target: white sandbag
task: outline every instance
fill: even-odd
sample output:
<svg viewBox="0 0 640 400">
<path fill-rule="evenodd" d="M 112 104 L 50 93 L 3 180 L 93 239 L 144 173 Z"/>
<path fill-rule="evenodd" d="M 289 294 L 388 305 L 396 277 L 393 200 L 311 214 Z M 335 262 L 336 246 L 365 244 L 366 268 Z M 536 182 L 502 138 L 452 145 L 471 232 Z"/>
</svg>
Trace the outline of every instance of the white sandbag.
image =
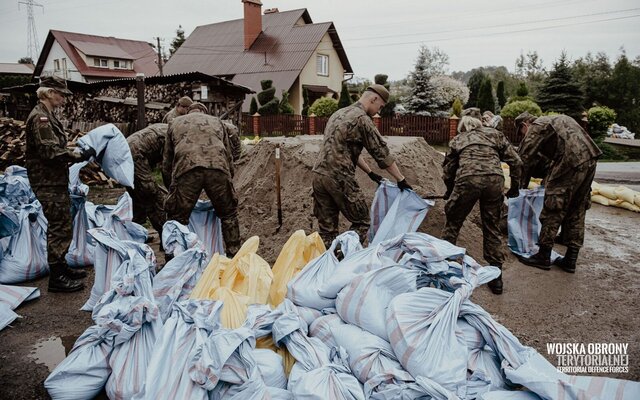
<svg viewBox="0 0 640 400">
<path fill-rule="evenodd" d="M 267 387 L 286 389 L 287 387 L 287 378 L 283 366 L 283 360 L 281 356 L 272 350 L 268 349 L 253 349 L 253 355 L 256 361 L 261 375 Z"/>
<path fill-rule="evenodd" d="M 35 299 L 40 297 L 40 290 L 36 287 L 27 287 L 19 286 L 1 285 L 0 283 L 0 303 L 4 303 L 8 305 L 10 309 L 14 310 L 16 308 L 23 302 Z"/>
<path fill-rule="evenodd" d="M 318 338 L 330 348 L 337 347 L 337 343 L 333 335 L 333 327 L 338 327 L 346 324 L 337 313 L 323 316 L 316 319 L 313 323 L 309 325 L 309 336 Z"/>
<path fill-rule="evenodd" d="M 15 313 L 7 303 L 0 302 L 0 331 L 11 324 L 13 321 L 19 317 L 19 315 Z"/>
<path fill-rule="evenodd" d="M 176 256 L 193 247 L 197 246 L 202 247 L 204 246 L 195 233 L 189 230 L 189 228 L 175 221 L 171 220 L 164 223 L 162 234 L 162 245 L 165 252 L 174 256 Z"/>
<path fill-rule="evenodd" d="M 398 265 L 392 265 L 360 275 L 351 281 L 346 287 L 341 290 L 336 299 L 336 309 L 341 318 L 346 322 L 357 326 L 388 342 L 387 330 L 386 313 L 390 303 L 398 294 L 416 291 L 416 281 L 419 271 Z M 337 339 L 338 344 L 341 342 Z"/>
<path fill-rule="evenodd" d="M 18 212 L 12 207 L 4 203 L 0 202 L 0 239 L 6 238 L 11 236 L 17 233 L 20 225 Z M 0 260 L 2 259 L 2 255 L 4 250 L 2 247 L 2 242 L 0 242 Z M 6 242 L 8 243 L 8 238 Z"/>
<path fill-rule="evenodd" d="M 329 364 L 303 372 L 289 385 L 289 389 L 293 394 L 296 399 L 321 400 L 331 399 L 340 400 L 365 400 L 362 386 L 352 374 L 346 362 L 348 356 L 343 348 L 341 352 L 332 352 Z"/>
<path fill-rule="evenodd" d="M 395 200 L 401 192 L 397 185 L 392 183 L 387 179 L 383 179 L 374 194 L 374 197 L 371 205 L 370 212 L 371 221 L 367 239 L 370 244 L 373 243 L 375 235 Z"/>
<path fill-rule="evenodd" d="M 209 255 L 212 256 L 217 253 L 225 255 L 221 224 L 221 221 L 214 210 L 210 200 L 198 200 L 192 211 L 189 220 L 188 228 L 197 235 L 199 239 L 204 245 Z"/>
<path fill-rule="evenodd" d="M 160 310 L 160 314 L 163 322 L 169 317 L 174 303 L 188 298 L 207 265 L 209 257 L 201 242 L 197 240 L 191 248 L 187 248 L 184 252 L 180 253 L 168 262 L 156 276 L 153 281 L 153 293 Z M 163 247 L 172 248 L 168 241 L 173 239 L 175 243 L 185 244 L 195 235 L 175 221 L 169 221 L 173 224 L 166 223 L 163 229 Z M 183 248 L 179 245 L 174 248 L 174 254 L 179 252 L 175 249 Z M 169 234 L 169 227 L 177 228 Z M 168 233 L 165 237 L 164 232 Z"/>
<path fill-rule="evenodd" d="M 95 271 L 94 284 L 91 291 L 90 297 L 80 310 L 91 312 L 101 296 L 111 288 L 111 284 L 112 276 L 115 271 L 129 256 L 128 250 L 134 250 L 143 257 L 147 264 L 150 275 L 155 275 L 156 259 L 153 250 L 146 244 L 132 241 L 120 240 L 113 231 L 100 228 L 90 229 L 89 233 L 97 242 L 94 267 Z"/>
<path fill-rule="evenodd" d="M 106 174 L 124 186 L 133 188 L 134 180 L 134 164 L 130 149 L 125 137 L 114 124 L 107 124 L 92 130 L 82 137 L 77 142 L 77 146 L 85 150 L 92 148 L 97 152 L 96 160 Z"/>
<path fill-rule="evenodd" d="M 18 214 L 19 227 L 17 232 L 9 238 L 4 238 L 2 257 L 0 261 L 0 283 L 6 284 L 23 282 L 45 276 L 50 272 L 47 257 L 47 228 L 48 222 L 45 217 L 40 202 L 36 200 L 30 204 L 21 205 Z"/>
<path fill-rule="evenodd" d="M 146 373 L 144 394 L 136 396 L 137 399 L 172 400 L 177 399 L 208 400 L 209 396 L 208 391 L 194 382 L 189 375 L 188 365 L 192 357 L 192 350 L 203 344 L 211 333 L 221 327 L 219 316 L 223 303 L 211 300 L 185 300 L 173 304 L 171 315 L 164 325 L 158 339 Z"/>
<path fill-rule="evenodd" d="M 374 216 L 373 213 L 380 211 L 380 207 L 372 204 L 372 215 L 371 220 L 382 221 L 375 231 L 373 222 L 370 230 L 376 233 L 369 244 L 376 244 L 405 233 L 416 231 L 424 219 L 428 211 L 435 203 L 431 200 L 427 200 L 423 199 L 411 190 L 405 190 L 396 195 L 392 203 L 383 216 Z M 389 186 L 394 184 L 384 180 L 376 192 L 386 193 L 388 189 L 382 186 Z M 383 195 L 374 197 L 385 203 L 391 199 L 385 199 Z"/>
<path fill-rule="evenodd" d="M 306 322 L 307 326 L 308 326 L 315 321 L 315 320 L 324 315 L 322 311 L 314 309 L 315 308 L 303 307 L 297 306 L 297 311 L 301 318 Z"/>
<path fill-rule="evenodd" d="M 541 228 L 539 217 L 544 205 L 544 187 L 542 186 L 535 189 L 521 189 L 518 197 L 508 199 L 508 248 L 515 254 L 524 257 L 529 257 L 538 252 L 538 241 Z M 555 262 L 560 256 L 557 252 L 551 251 L 551 261 Z"/>
<path fill-rule="evenodd" d="M 0 175 L 0 203 L 4 203 L 14 208 L 18 209 L 23 205 L 32 203 L 37 199 L 32 189 L 27 174 L 27 170 L 23 167 L 13 165 L 6 168 L 4 175 Z"/>
<path fill-rule="evenodd" d="M 481 400 L 543 400 L 534 393 L 529 391 L 490 391 L 482 394 L 478 399 Z"/>
<path fill-rule="evenodd" d="M 332 244 L 327 251 L 307 264 L 287 285 L 287 296 L 295 305 L 313 308 L 319 310 L 326 308 L 335 306 L 335 300 L 323 298 L 317 293 L 317 288 L 323 284 L 333 276 L 337 271 L 339 261 L 335 255 L 336 247 L 340 246 L 340 248 L 345 257 L 355 252 L 362 250 L 357 233 L 352 231 L 348 231 L 341 234 L 333 240 Z"/>
</svg>

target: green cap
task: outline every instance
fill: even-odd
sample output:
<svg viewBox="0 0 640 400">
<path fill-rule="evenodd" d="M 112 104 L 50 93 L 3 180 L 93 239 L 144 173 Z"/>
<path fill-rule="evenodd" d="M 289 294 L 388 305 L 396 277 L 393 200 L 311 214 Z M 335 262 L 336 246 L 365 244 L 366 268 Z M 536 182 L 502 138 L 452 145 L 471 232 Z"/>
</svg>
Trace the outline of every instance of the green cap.
<svg viewBox="0 0 640 400">
<path fill-rule="evenodd" d="M 206 106 L 203 104 L 199 102 L 193 102 L 188 108 L 188 112 L 190 112 L 193 110 L 198 110 L 206 114 L 208 114 L 208 110 Z"/>
<path fill-rule="evenodd" d="M 464 109 L 461 114 L 461 116 L 469 116 L 476 119 L 481 120 L 482 118 L 481 112 L 479 108 L 475 107 L 471 107 L 471 108 Z"/>
<path fill-rule="evenodd" d="M 519 130 L 520 126 L 525 122 L 534 120 L 537 118 L 526 111 L 517 116 L 514 121 L 516 129 L 517 130 Z"/>
<path fill-rule="evenodd" d="M 73 94 L 67 87 L 66 81 L 56 76 L 45 76 L 47 77 L 42 77 L 39 86 L 43 88 L 50 88 L 64 94 Z"/>
<path fill-rule="evenodd" d="M 390 95 L 388 90 L 382 85 L 378 84 L 375 84 L 368 86 L 365 91 L 371 91 L 375 93 L 386 103 L 388 102 L 389 98 Z"/>
</svg>

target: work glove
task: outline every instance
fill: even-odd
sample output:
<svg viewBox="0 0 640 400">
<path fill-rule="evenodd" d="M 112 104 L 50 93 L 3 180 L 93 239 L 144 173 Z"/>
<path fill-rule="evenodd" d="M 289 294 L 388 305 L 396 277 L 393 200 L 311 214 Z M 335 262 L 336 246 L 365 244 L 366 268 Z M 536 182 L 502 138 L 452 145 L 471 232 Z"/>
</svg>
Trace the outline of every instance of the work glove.
<svg viewBox="0 0 640 400">
<path fill-rule="evenodd" d="M 368 173 L 369 178 L 373 181 L 379 185 L 381 182 L 383 178 L 383 177 L 376 173 L 372 171 Z"/>
<path fill-rule="evenodd" d="M 517 186 L 513 186 L 507 191 L 506 196 L 509 198 L 515 198 L 519 196 L 519 190 Z"/>
<path fill-rule="evenodd" d="M 85 149 L 80 149 L 80 152 L 82 161 L 86 161 L 90 159 L 92 156 L 96 156 L 96 150 L 90 147 L 88 149 L 84 150 Z"/>
<path fill-rule="evenodd" d="M 413 188 L 407 183 L 406 179 L 401 180 L 403 181 L 398 181 L 397 184 L 398 188 L 402 191 L 407 190 L 413 190 Z"/>
</svg>

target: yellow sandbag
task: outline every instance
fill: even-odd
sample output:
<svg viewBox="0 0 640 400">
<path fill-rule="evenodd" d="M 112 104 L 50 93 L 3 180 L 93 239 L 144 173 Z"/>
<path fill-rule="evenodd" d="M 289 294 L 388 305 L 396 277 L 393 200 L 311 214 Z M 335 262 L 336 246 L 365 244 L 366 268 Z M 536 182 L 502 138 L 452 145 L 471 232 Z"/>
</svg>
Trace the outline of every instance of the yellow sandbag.
<svg viewBox="0 0 640 400">
<path fill-rule="evenodd" d="M 229 259 L 216 253 L 211 259 L 207 267 L 198 281 L 190 296 L 191 299 L 208 299 L 212 297 L 216 289 L 220 287 L 220 276 L 223 264 L 228 263 Z"/>
<path fill-rule="evenodd" d="M 542 179 L 538 178 L 531 178 L 529 183 L 528 185 L 528 189 L 534 189 L 540 186 Z"/>
<path fill-rule="evenodd" d="M 283 365 L 286 376 L 288 377 L 290 373 L 292 368 L 296 361 L 294 357 L 290 354 L 285 346 L 278 347 L 274 344 L 272 335 L 268 335 L 256 339 L 256 348 L 264 349 L 268 349 L 272 350 L 281 356 L 283 360 Z"/>
<path fill-rule="evenodd" d="M 610 204 L 610 200 L 602 195 L 597 194 L 591 196 L 591 201 L 605 206 L 609 206 Z"/>
<path fill-rule="evenodd" d="M 634 199 L 637 193 L 633 190 L 627 187 L 623 186 L 619 186 L 614 189 L 614 192 L 618 199 L 620 199 L 631 204 L 635 203 L 634 202 Z"/>
<path fill-rule="evenodd" d="M 240 259 L 250 254 L 255 254 L 259 246 L 259 236 L 253 236 L 245 241 L 242 246 L 238 252 L 229 263 L 228 267 L 224 271 L 221 276 L 220 281 L 221 286 L 232 288 L 238 278 L 239 271 L 237 266 Z"/>
<path fill-rule="evenodd" d="M 312 259 L 322 254 L 325 250 L 324 244 L 317 233 L 311 235 L 307 238 L 303 230 L 298 230 L 292 234 L 283 247 L 273 267 L 273 280 L 270 291 L 269 298 L 269 302 L 273 307 L 277 307 L 285 298 L 287 290 L 287 283 Z"/>
<path fill-rule="evenodd" d="M 614 205 L 617 207 L 623 208 L 632 211 L 636 212 L 640 212 L 640 207 L 634 204 L 621 200 L 617 200 Z"/>
<path fill-rule="evenodd" d="M 221 311 L 220 317 L 223 327 L 230 329 L 236 329 L 242 326 L 242 325 L 246 319 L 247 310 L 250 303 L 249 297 L 237 293 L 226 287 L 218 287 L 209 299 L 223 301 L 223 307 Z"/>
<path fill-rule="evenodd" d="M 596 195 L 599 194 L 600 185 L 595 181 L 592 181 L 591 188 L 591 193 L 592 195 Z"/>
<path fill-rule="evenodd" d="M 270 265 L 263 259 L 255 253 L 251 253 L 241 258 L 235 265 L 239 272 L 232 287 L 235 292 L 248 296 L 250 300 L 250 304 L 266 304 L 268 300 L 270 288 L 273 280 L 273 274 Z"/>
<path fill-rule="evenodd" d="M 615 193 L 615 188 L 611 186 L 604 185 L 600 185 L 599 190 L 598 189 L 599 194 L 611 200 L 616 200 L 617 198 L 616 194 Z"/>
<path fill-rule="evenodd" d="M 638 195 L 637 193 L 634 199 L 634 204 L 638 206 L 640 206 L 640 192 Z"/>
</svg>

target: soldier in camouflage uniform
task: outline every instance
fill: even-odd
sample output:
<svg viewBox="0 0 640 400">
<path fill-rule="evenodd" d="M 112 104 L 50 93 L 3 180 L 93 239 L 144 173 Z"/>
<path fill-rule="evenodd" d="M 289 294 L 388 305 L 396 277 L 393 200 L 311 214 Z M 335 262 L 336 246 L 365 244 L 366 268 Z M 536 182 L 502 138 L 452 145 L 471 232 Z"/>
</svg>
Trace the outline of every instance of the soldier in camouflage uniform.
<svg viewBox="0 0 640 400">
<path fill-rule="evenodd" d="M 71 203 L 68 189 L 70 164 L 86 160 L 95 155 L 95 151 L 75 152 L 66 147 L 68 140 L 62 125 L 53 112 L 57 108 L 63 105 L 65 100 L 64 95 L 72 93 L 67 89 L 65 80 L 55 77 L 43 78 L 37 91 L 39 102 L 30 113 L 26 122 L 26 150 L 25 159 L 31 186 L 42 206 L 44 214 L 48 221 L 47 238 L 48 261 L 50 268 L 48 288 L 49 292 L 70 292 L 81 290 L 85 285 L 79 280 L 87 275 L 84 271 L 70 269 L 66 264 L 65 257 L 72 239 Z"/>
<path fill-rule="evenodd" d="M 567 249 L 565 256 L 559 263 L 560 267 L 568 272 L 575 272 L 577 258 L 584 239 L 584 224 L 586 211 L 590 206 L 591 185 L 595 174 L 597 160 L 602 153 L 595 143 L 575 120 L 565 115 L 544 116 L 537 118 L 525 112 L 517 117 L 515 121 L 517 129 L 526 134 L 519 148 L 519 153 L 524 164 L 525 172 L 542 156 L 551 161 L 548 173 L 544 180 L 545 189 L 544 206 L 540 216 L 541 226 L 538 252 L 529 258 L 519 258 L 523 263 L 546 270 L 550 269 L 550 255 L 559 226 L 563 226 L 563 236 Z"/>
<path fill-rule="evenodd" d="M 228 134 L 229 142 L 231 147 L 230 148 L 233 159 L 234 162 L 238 160 L 242 152 L 242 146 L 239 133 L 239 129 L 229 120 L 223 120 L 222 122 Z"/>
<path fill-rule="evenodd" d="M 156 165 L 161 164 L 168 125 L 160 122 L 149 126 L 133 134 L 127 138 L 135 166 L 134 171 L 134 188 L 126 188 L 133 201 L 133 221 L 143 225 L 148 217 L 155 230 L 161 234 L 163 226 L 166 221 L 166 215 L 164 211 L 164 204 L 167 190 L 156 182 L 152 172 Z"/>
<path fill-rule="evenodd" d="M 233 174 L 233 158 L 237 158 L 239 154 L 232 154 L 228 133 L 220 119 L 207 114 L 207 109 L 203 104 L 195 102 L 190 107 L 187 115 L 175 118 L 168 129 L 163 158 L 163 177 L 165 184 L 170 190 L 165 202 L 165 209 L 168 220 L 175 220 L 187 226 L 193 208 L 204 189 L 222 223 L 222 231 L 227 255 L 232 256 L 238 251 L 240 244 L 239 224 L 237 214 L 238 202 L 232 180 Z"/>
<path fill-rule="evenodd" d="M 371 179 L 377 183 L 381 183 L 382 177 L 373 172 L 361 155 L 362 148 L 366 148 L 381 169 L 386 169 L 398 182 L 398 186 L 403 190 L 411 188 L 401 173 L 388 148 L 370 117 L 378 113 L 388 100 L 389 94 L 385 87 L 377 84 L 368 87 L 358 102 L 337 111 L 331 116 L 325 128 L 323 144 L 314 167 L 313 189 L 314 207 L 314 214 L 318 221 L 320 235 L 328 249 L 338 232 L 338 224 L 340 211 L 352 224 L 350 228 L 358 233 L 362 242 L 366 239 L 366 234 L 370 223 L 369 208 L 355 179 L 355 169 L 356 165 L 369 175 Z"/>
<path fill-rule="evenodd" d="M 500 236 L 499 224 L 502 212 L 504 179 L 500 161 L 504 161 L 510 166 L 511 188 L 507 193 L 507 197 L 517 197 L 522 163 L 514 148 L 500 131 L 482 125 L 479 108 L 465 109 L 458 128 L 458 134 L 449 144 L 450 150 L 443 163 L 443 179 L 447 188 L 445 196 L 448 200 L 445 206 L 446 224 L 441 238 L 455 244 L 464 221 L 475 205 L 479 200 L 483 233 L 483 256 L 488 263 L 501 269 L 504 261 L 503 245 Z M 503 290 L 502 276 L 488 283 L 493 294 L 501 294 Z"/>
<path fill-rule="evenodd" d="M 177 105 L 168 112 L 165 115 L 161 123 L 170 123 L 175 118 L 186 114 L 189 107 L 193 102 L 190 97 L 186 96 L 182 96 L 178 101 Z"/>
</svg>

